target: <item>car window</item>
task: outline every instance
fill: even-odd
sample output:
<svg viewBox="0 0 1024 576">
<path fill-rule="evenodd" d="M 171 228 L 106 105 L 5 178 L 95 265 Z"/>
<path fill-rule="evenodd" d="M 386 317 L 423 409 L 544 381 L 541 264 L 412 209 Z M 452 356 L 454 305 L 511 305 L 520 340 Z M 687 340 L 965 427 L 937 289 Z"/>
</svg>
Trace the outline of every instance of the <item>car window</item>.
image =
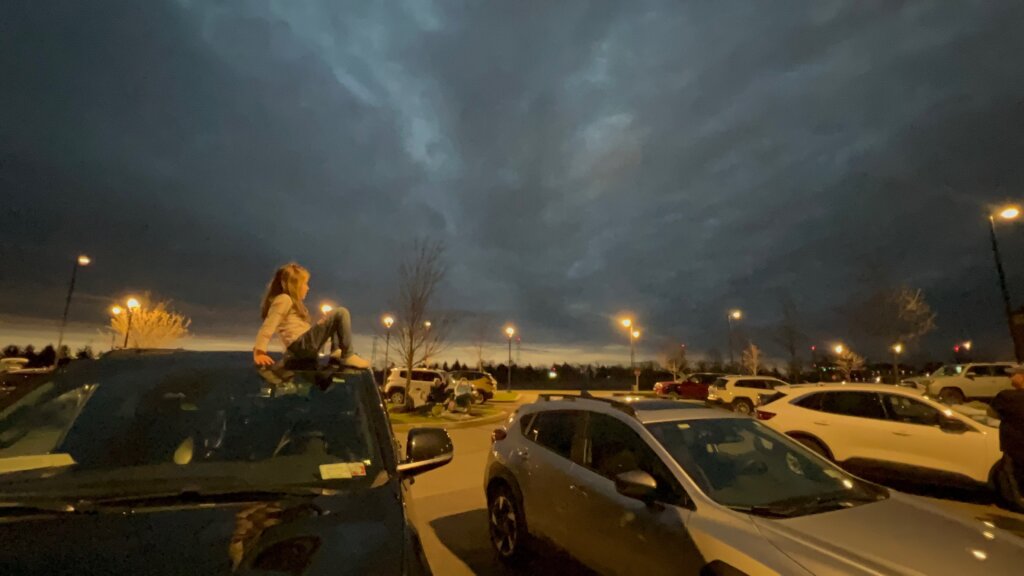
<svg viewBox="0 0 1024 576">
<path fill-rule="evenodd" d="M 587 447 L 583 465 L 600 475 L 613 481 L 618 474 L 634 470 L 641 470 L 651 475 L 656 480 L 660 500 L 678 504 L 683 496 L 683 490 L 663 462 L 644 440 L 626 424 L 611 416 L 598 413 L 590 413 L 587 431 Z"/>
<path fill-rule="evenodd" d="M 582 417 L 579 411 L 560 410 L 540 412 L 534 418 L 527 429 L 526 438 L 566 458 L 571 458 L 573 442 L 576 433 L 580 428 Z"/>
<path fill-rule="evenodd" d="M 758 380 L 747 379 L 737 380 L 735 386 L 738 387 L 756 389 L 763 389 L 766 387 L 762 381 Z"/>
<path fill-rule="evenodd" d="M 821 410 L 822 399 L 824 395 L 821 393 L 813 393 L 802 397 L 792 402 L 794 404 L 806 408 L 814 410 Z"/>
<path fill-rule="evenodd" d="M 902 395 L 890 394 L 883 394 L 884 403 L 890 420 L 904 423 L 933 426 L 940 423 L 941 413 L 936 409 L 922 402 Z"/>
<path fill-rule="evenodd" d="M 843 391 L 845 392 L 831 392 L 823 393 L 821 404 L 821 410 L 834 414 L 875 419 L 885 419 L 885 414 L 877 393 L 871 392 Z"/>
<path fill-rule="evenodd" d="M 1009 377 L 1010 375 L 1011 365 L 998 365 L 993 367 L 993 375 L 1000 377 Z"/>
<path fill-rule="evenodd" d="M 972 366 L 966 371 L 965 375 L 967 376 L 984 377 L 988 376 L 993 375 L 992 367 L 988 366 Z"/>
<path fill-rule="evenodd" d="M 718 388 L 724 388 L 726 387 L 728 383 L 728 379 L 726 378 L 719 378 L 714 381 L 712 385 Z"/>
</svg>

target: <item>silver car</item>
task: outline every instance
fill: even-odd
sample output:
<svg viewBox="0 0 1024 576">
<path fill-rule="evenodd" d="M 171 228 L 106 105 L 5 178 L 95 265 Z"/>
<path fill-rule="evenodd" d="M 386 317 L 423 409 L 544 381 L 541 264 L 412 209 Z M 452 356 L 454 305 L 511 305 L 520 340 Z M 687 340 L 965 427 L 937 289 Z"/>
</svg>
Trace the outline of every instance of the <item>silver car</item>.
<svg viewBox="0 0 1024 576">
<path fill-rule="evenodd" d="M 485 473 L 490 539 L 500 559 L 512 562 L 527 555 L 532 536 L 546 539 L 601 574 L 918 574 L 1020 574 L 1024 561 L 1024 540 L 986 523 L 951 514 L 921 500 L 859 479 L 753 419 L 678 401 L 547 395 L 522 408 L 494 433 Z"/>
</svg>

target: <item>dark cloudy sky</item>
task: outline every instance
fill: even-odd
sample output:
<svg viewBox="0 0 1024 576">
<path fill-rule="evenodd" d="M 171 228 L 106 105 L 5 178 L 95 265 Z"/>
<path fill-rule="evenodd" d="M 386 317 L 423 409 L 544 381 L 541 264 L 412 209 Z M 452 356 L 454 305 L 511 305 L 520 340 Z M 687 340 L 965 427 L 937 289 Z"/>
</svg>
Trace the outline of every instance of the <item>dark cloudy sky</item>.
<svg viewBox="0 0 1024 576">
<path fill-rule="evenodd" d="M 990 206 L 1024 196 L 1024 3 L 1010 0 L 980 1 L 513 2 L 159 1 L 6 0 L 0 11 L 0 337 L 59 318 L 73 255 L 83 250 L 96 260 L 82 275 L 72 314 L 76 331 L 94 334 L 110 301 L 126 293 L 147 290 L 191 314 L 196 335 L 246 341 L 255 328 L 260 294 L 274 266 L 295 258 L 313 271 L 311 299 L 333 298 L 354 309 L 357 331 L 368 335 L 395 297 L 397 265 L 411 240 L 428 235 L 446 240 L 450 267 L 441 304 L 517 323 L 534 349 L 613 350 L 623 341 L 610 319 L 631 310 L 645 329 L 646 354 L 666 340 L 686 341 L 695 352 L 724 347 L 725 309 L 743 307 L 750 335 L 768 348 L 781 297 L 792 297 L 814 341 L 848 340 L 847 318 L 837 310 L 875 284 L 905 282 L 923 289 L 938 314 L 939 330 L 926 341 L 935 356 L 964 336 L 997 355 L 1010 351 L 985 227 Z M 1014 295 L 1024 302 L 1024 229 L 1002 230 Z M 881 343 L 853 343 L 870 354 Z"/>
</svg>

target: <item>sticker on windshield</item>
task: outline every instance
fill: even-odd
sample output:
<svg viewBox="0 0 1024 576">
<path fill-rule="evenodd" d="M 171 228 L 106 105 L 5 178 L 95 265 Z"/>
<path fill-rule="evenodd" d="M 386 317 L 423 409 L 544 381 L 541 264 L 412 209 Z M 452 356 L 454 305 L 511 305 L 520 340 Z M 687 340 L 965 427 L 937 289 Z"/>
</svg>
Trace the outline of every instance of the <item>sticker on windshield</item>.
<svg viewBox="0 0 1024 576">
<path fill-rule="evenodd" d="M 799 461 L 794 454 L 790 452 L 786 454 L 786 461 L 789 468 L 793 473 L 802 476 L 803 472 Z"/>
<path fill-rule="evenodd" d="M 346 479 L 359 476 L 366 476 L 366 465 L 361 462 L 343 462 L 341 463 L 323 464 L 319 466 L 320 473 L 322 480 L 341 479 Z"/>
<path fill-rule="evenodd" d="M 690 425 L 686 423 L 679 423 L 676 425 L 677 429 L 684 430 L 689 429 Z"/>
</svg>

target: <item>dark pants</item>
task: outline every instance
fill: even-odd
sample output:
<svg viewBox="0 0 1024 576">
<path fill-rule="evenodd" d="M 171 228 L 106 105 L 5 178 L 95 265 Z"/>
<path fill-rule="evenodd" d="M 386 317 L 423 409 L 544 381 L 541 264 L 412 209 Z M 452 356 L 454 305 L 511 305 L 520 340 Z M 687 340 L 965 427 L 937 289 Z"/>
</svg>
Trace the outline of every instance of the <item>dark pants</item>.
<svg viewBox="0 0 1024 576">
<path fill-rule="evenodd" d="M 326 341 L 331 340 L 331 351 L 340 350 L 343 358 L 353 353 L 352 346 L 351 318 L 348 309 L 339 306 L 287 347 L 288 354 L 297 359 L 315 359 Z"/>
<path fill-rule="evenodd" d="M 1006 470 L 1009 476 L 1008 480 L 1012 481 L 1015 495 L 1018 499 L 1022 497 L 1022 489 L 1024 489 L 1024 454 L 1012 454 L 1004 453 L 1003 459 L 1007 465 Z"/>
</svg>

